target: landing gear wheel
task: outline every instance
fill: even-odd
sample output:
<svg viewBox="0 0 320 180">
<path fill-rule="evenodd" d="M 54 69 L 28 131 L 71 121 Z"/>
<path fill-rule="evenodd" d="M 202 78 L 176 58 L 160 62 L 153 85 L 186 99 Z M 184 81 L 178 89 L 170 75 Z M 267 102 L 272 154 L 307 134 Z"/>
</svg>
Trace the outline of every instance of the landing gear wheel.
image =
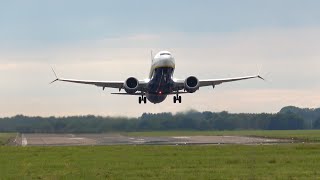
<svg viewBox="0 0 320 180">
<path fill-rule="evenodd" d="M 181 104 L 182 100 L 181 96 L 175 96 L 173 97 L 173 101 L 175 104 L 178 100 L 179 104 L 180 102 Z"/>
<path fill-rule="evenodd" d="M 141 104 L 143 102 L 145 105 L 147 102 L 147 98 L 143 96 L 142 96 L 140 97 L 139 98 L 139 104 Z"/>
</svg>

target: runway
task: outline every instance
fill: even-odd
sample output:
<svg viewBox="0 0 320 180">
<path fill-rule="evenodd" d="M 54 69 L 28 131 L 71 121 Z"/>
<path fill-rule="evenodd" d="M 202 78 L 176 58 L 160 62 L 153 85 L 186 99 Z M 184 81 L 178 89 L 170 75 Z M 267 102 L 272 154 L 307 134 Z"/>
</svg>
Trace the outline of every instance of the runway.
<svg viewBox="0 0 320 180">
<path fill-rule="evenodd" d="M 20 134 L 22 135 L 16 139 L 16 145 L 23 146 L 74 146 L 85 145 L 89 146 L 98 145 L 190 145 L 213 144 L 217 145 L 222 144 L 246 144 L 250 145 L 259 144 L 270 144 L 287 143 L 290 141 L 285 140 L 255 137 L 235 136 L 183 136 L 151 137 L 139 137 L 127 136 L 119 134 Z"/>
</svg>

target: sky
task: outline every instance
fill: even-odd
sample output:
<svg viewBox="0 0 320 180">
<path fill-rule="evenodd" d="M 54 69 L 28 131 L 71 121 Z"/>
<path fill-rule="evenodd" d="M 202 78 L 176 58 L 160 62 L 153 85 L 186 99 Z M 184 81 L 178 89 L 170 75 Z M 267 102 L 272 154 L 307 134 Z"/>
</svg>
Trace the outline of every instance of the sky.
<svg viewBox="0 0 320 180">
<path fill-rule="evenodd" d="M 320 10 L 320 1 L 312 0 L 270 0 L 266 1 L 246 0 L 207 0 L 197 1 L 141 0 L 137 1 L 121 0 L 114 1 L 102 0 L 83 1 L 79 0 L 56 1 L 39 0 L 13 1 L 1 1 L 0 16 L 0 117 L 12 116 L 19 114 L 34 116 L 59 116 L 80 115 L 125 116 L 136 117 L 145 112 L 150 113 L 169 112 L 173 113 L 190 110 L 219 112 L 220 111 L 255 113 L 265 112 L 272 113 L 278 112 L 282 107 L 289 105 L 313 108 L 320 107 Z M 169 50 L 175 58 L 176 62 L 175 78 L 185 79 L 192 74 L 200 79 L 233 77 L 257 74 L 261 66 L 261 74 L 267 81 L 257 79 L 223 84 L 216 87 L 204 87 L 195 93 L 182 96 L 183 104 L 173 104 L 172 97 L 168 97 L 162 104 L 139 105 L 137 96 L 118 96 L 109 94 L 118 90 L 112 89 L 103 90 L 94 86 L 74 84 L 59 82 L 49 85 L 54 78 L 50 67 L 54 67 L 59 77 L 89 80 L 124 80 L 131 76 L 144 80 L 148 75 L 150 67 L 150 50 L 156 51 Z"/>
</svg>

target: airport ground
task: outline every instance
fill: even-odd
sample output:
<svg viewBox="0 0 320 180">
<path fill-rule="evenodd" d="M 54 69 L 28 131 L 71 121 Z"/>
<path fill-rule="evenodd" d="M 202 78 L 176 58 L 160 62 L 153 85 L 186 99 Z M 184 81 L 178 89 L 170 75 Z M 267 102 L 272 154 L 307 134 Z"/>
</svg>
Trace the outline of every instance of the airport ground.
<svg viewBox="0 0 320 180">
<path fill-rule="evenodd" d="M 137 145 L 79 146 L 28 146 L 24 147 L 4 146 L 0 146 L 0 179 L 129 179 L 140 179 L 144 178 L 165 179 L 320 179 L 320 171 L 318 170 L 320 166 L 320 145 L 317 140 L 320 136 L 320 131 L 277 131 L 270 133 L 275 140 L 281 140 L 281 143 L 264 143 L 196 145 L 145 145 L 141 144 Z M 161 132 L 148 132 L 121 134 L 132 138 L 151 137 L 156 137 L 156 138 L 173 136 L 178 137 L 187 137 L 193 135 L 200 137 L 205 136 L 219 135 L 220 132 L 202 132 L 176 131 L 163 133 Z M 236 133 L 236 130 L 231 132 L 223 132 L 222 136 L 233 136 L 246 137 L 247 132 L 243 131 Z M 11 134 L 11 139 L 16 139 L 16 134 Z M 264 134 L 263 138 L 267 132 L 256 131 Z M 277 138 L 276 133 L 282 135 Z M 283 143 L 284 138 L 289 141 Z"/>
<path fill-rule="evenodd" d="M 0 133 L 0 146 L 5 145 L 9 143 L 9 139 L 10 140 L 14 139 L 17 134 L 18 133 Z"/>
</svg>

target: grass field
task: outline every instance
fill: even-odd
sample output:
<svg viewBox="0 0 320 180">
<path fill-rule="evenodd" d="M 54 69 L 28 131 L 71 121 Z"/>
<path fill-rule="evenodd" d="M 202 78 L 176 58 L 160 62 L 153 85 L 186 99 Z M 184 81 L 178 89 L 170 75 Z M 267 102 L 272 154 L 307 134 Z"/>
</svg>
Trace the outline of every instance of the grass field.
<svg viewBox="0 0 320 180">
<path fill-rule="evenodd" d="M 129 136 L 182 136 L 203 135 L 216 135 L 220 136 L 225 135 L 231 135 L 252 136 L 266 137 L 275 138 L 279 138 L 294 139 L 309 142 L 320 142 L 320 130 L 237 130 L 233 131 L 163 131 L 141 132 L 136 132 L 122 133 Z"/>
<path fill-rule="evenodd" d="M 10 138 L 14 138 L 16 135 L 16 133 L 0 133 L 0 146 L 3 145 L 7 144 Z"/>
<path fill-rule="evenodd" d="M 0 146 L 0 179 L 140 179 L 145 178 L 168 179 L 320 179 L 320 168 L 320 145 L 316 144 L 289 144 L 287 145 L 259 145 L 255 146 L 241 145 L 201 146 L 104 146 L 54 147 L 20 147 Z"/>
</svg>

